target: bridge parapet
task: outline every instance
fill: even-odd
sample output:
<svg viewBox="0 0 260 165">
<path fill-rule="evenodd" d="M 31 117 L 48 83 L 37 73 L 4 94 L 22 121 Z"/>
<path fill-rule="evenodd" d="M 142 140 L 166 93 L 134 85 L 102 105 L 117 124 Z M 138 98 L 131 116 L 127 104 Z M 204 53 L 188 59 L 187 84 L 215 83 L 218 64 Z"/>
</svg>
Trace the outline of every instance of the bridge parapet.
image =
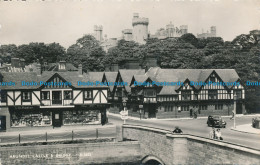
<svg viewBox="0 0 260 165">
<path fill-rule="evenodd" d="M 172 134 L 170 131 L 161 129 L 142 126 L 134 125 L 123 125 L 122 129 L 122 133 L 123 139 L 135 140 L 139 141 L 141 149 L 141 154 L 145 159 L 149 155 L 155 156 L 165 164 L 169 165 L 174 164 L 260 164 L 260 150 L 258 150 L 243 146 L 223 141 L 212 140 L 208 138 L 200 137 L 192 135 L 184 134 L 176 135 L 178 134 Z"/>
</svg>

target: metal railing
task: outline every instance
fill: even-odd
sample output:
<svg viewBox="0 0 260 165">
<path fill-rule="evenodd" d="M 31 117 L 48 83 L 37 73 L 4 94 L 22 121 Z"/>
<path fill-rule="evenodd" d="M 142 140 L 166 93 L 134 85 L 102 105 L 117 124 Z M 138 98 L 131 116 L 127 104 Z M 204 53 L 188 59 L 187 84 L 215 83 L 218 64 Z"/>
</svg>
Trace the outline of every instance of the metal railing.
<svg viewBox="0 0 260 165">
<path fill-rule="evenodd" d="M 0 145 L 23 143 L 40 142 L 44 142 L 63 141 L 91 139 L 106 138 L 110 138 L 115 139 L 116 137 L 116 128 L 114 127 L 109 127 L 107 128 L 100 128 L 90 129 L 86 131 L 82 130 L 77 130 L 58 132 L 47 132 L 39 134 L 24 134 L 10 135 L 0 136 Z"/>
</svg>

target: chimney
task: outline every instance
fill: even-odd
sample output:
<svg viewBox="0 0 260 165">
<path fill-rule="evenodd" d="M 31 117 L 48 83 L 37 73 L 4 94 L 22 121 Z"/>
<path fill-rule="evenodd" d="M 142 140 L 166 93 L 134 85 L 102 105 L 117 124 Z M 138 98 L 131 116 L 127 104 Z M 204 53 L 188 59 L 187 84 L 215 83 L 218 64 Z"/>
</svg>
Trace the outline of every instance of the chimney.
<svg viewBox="0 0 260 165">
<path fill-rule="evenodd" d="M 41 76 L 41 65 L 40 64 L 36 64 L 36 70 L 37 76 Z"/>
<path fill-rule="evenodd" d="M 82 76 L 83 72 L 82 71 L 82 64 L 79 64 L 78 67 L 78 72 L 79 76 Z"/>
</svg>

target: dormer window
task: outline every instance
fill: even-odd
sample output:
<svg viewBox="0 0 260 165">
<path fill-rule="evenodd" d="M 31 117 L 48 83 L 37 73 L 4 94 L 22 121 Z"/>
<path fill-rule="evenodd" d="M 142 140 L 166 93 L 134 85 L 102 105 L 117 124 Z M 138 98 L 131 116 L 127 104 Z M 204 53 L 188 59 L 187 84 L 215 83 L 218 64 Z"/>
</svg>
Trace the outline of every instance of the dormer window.
<svg viewBox="0 0 260 165">
<path fill-rule="evenodd" d="M 59 64 L 59 70 L 65 70 L 66 68 L 66 62 L 64 61 L 60 61 Z"/>
</svg>

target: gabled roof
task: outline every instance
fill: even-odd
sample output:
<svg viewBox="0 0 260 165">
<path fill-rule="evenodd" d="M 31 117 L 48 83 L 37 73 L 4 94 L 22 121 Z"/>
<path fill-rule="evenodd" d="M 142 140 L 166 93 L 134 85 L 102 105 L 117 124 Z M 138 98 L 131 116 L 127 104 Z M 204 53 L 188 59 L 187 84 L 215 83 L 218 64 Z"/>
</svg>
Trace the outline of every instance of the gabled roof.
<svg viewBox="0 0 260 165">
<path fill-rule="evenodd" d="M 3 77 L 3 82 L 11 82 L 9 81 L 15 82 L 15 86 L 1 86 L 1 89 L 37 89 L 41 87 L 38 85 L 26 86 L 22 86 L 22 81 L 31 82 L 41 82 L 39 81 L 47 82 L 52 77 L 56 74 L 60 76 L 65 80 L 68 82 L 70 82 L 73 87 L 78 88 L 98 88 L 96 87 L 108 88 L 105 86 L 95 85 L 95 80 L 96 81 L 102 81 L 102 73 L 101 72 L 96 74 L 92 73 L 84 73 L 81 75 L 76 71 L 55 72 L 52 71 L 45 71 L 39 76 L 38 77 L 36 72 L 12 72 L 6 73 L 4 72 L 2 73 Z M 85 82 L 93 82 L 94 84 L 93 86 L 86 86 L 80 85 L 79 86 L 78 81 Z"/>
<path fill-rule="evenodd" d="M 210 75 L 212 73 L 215 71 L 217 75 L 221 78 L 223 82 L 233 82 L 238 81 L 239 77 L 237 73 L 234 69 L 162 69 L 158 67 L 151 67 L 146 73 L 146 75 L 152 78 L 157 80 L 159 82 L 179 82 L 177 81 L 183 82 L 188 79 L 189 81 L 200 82 L 205 82 L 206 80 Z M 174 91 L 175 91 L 181 86 L 164 86 L 159 94 L 166 94 L 164 95 L 170 94 L 174 94 L 173 90 Z M 198 89 L 202 86 L 195 86 L 196 89 Z M 232 86 L 228 86 L 229 89 Z"/>
<path fill-rule="evenodd" d="M 108 82 L 110 82 L 114 83 L 116 80 L 116 78 L 118 74 L 118 72 L 105 72 L 105 77 Z M 109 87 L 110 91 L 113 91 L 114 87 L 115 86 L 110 85 Z"/>
<path fill-rule="evenodd" d="M 132 80 L 132 77 L 135 75 L 143 75 L 145 74 L 145 70 L 143 69 L 120 69 L 119 72 L 123 81 L 129 85 L 125 86 L 125 88 L 127 92 L 131 92 L 130 84 Z"/>
</svg>

